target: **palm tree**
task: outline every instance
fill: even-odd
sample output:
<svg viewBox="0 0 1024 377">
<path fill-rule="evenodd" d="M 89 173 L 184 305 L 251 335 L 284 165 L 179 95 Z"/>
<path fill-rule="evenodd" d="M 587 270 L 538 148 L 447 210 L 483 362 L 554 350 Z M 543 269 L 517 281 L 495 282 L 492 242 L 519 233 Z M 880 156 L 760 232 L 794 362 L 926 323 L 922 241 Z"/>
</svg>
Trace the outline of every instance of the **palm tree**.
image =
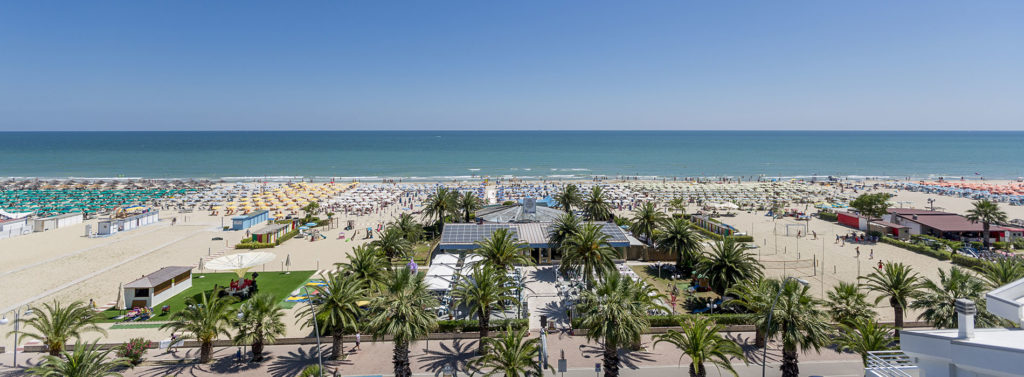
<svg viewBox="0 0 1024 377">
<path fill-rule="evenodd" d="M 634 211 L 632 222 L 632 231 L 635 235 L 640 236 L 645 239 L 645 243 L 648 247 L 653 244 L 655 231 L 659 226 L 667 217 L 664 213 L 657 210 L 655 204 L 651 202 L 645 202 Z"/>
<path fill-rule="evenodd" d="M 1001 223 L 1007 221 L 1007 216 L 1005 212 L 998 208 L 998 204 L 985 199 L 973 203 L 973 208 L 967 211 L 967 219 L 973 223 L 981 222 L 983 226 L 983 243 L 987 248 L 989 245 L 990 227 L 992 223 Z"/>
<path fill-rule="evenodd" d="M 552 225 L 549 235 L 549 242 L 553 248 L 559 248 L 566 240 L 579 232 L 582 226 L 581 218 L 570 212 L 565 214 L 560 216 Z"/>
<path fill-rule="evenodd" d="M 423 213 L 426 218 L 434 220 L 434 222 L 442 227 L 448 216 L 458 213 L 456 209 L 458 205 L 457 198 L 458 193 L 443 186 L 438 186 L 435 192 L 428 197 L 424 204 Z"/>
<path fill-rule="evenodd" d="M 786 280 L 780 285 L 776 285 L 777 289 L 781 289 L 767 334 L 768 338 L 773 338 L 777 335 L 781 337 L 783 352 L 783 361 L 780 369 L 784 377 L 799 377 L 798 352 L 812 349 L 819 352 L 821 347 L 831 344 L 830 335 L 831 327 L 826 313 L 820 309 L 822 302 L 812 297 L 807 287 L 794 280 Z"/>
<path fill-rule="evenodd" d="M 282 319 L 284 315 L 283 309 L 277 305 L 277 300 L 271 293 L 259 293 L 241 305 L 239 317 L 233 322 L 236 330 L 236 334 L 233 339 L 236 344 L 250 344 L 253 353 L 252 362 L 259 362 L 263 360 L 263 353 L 264 345 L 274 343 L 277 339 L 285 334 L 286 327 Z"/>
<path fill-rule="evenodd" d="M 674 211 L 677 211 L 682 214 L 685 213 L 686 205 L 687 203 L 685 198 L 681 197 L 675 197 L 669 201 L 669 208 Z"/>
<path fill-rule="evenodd" d="M 555 195 L 554 199 L 563 210 L 568 213 L 572 213 L 572 206 L 578 206 L 583 203 L 582 197 L 578 188 L 575 184 L 568 184 L 562 191 Z"/>
<path fill-rule="evenodd" d="M 692 227 L 689 221 L 682 218 L 675 218 L 662 221 L 660 232 L 656 233 L 657 246 L 662 249 L 668 251 L 676 256 L 676 267 L 677 271 L 682 272 L 686 271 L 689 275 L 699 261 L 702 251 L 702 238 Z"/>
<path fill-rule="evenodd" d="M 532 259 L 523 253 L 528 249 L 527 243 L 517 241 L 514 234 L 507 229 L 496 229 L 487 240 L 476 242 L 476 248 L 471 252 L 483 258 L 483 262 L 502 271 L 506 271 L 516 264 L 525 265 L 534 265 Z"/>
<path fill-rule="evenodd" d="M 594 186 L 589 194 L 585 199 L 583 203 L 583 208 L 586 213 L 588 218 L 593 221 L 608 221 L 611 217 L 611 206 L 603 190 L 600 186 Z"/>
<path fill-rule="evenodd" d="M 397 220 L 387 225 L 390 227 L 395 227 L 401 230 L 404 238 L 411 243 L 419 242 L 423 235 L 423 226 L 417 222 L 411 214 L 407 213 L 401 213 Z"/>
<path fill-rule="evenodd" d="M 371 244 L 365 244 L 354 247 L 352 252 L 346 255 L 349 261 L 346 263 L 338 263 L 344 273 L 353 276 L 355 280 L 363 283 L 365 289 L 374 289 L 379 286 L 385 281 L 385 271 L 391 268 L 391 264 L 380 250 L 380 249 Z"/>
<path fill-rule="evenodd" d="M 660 297 L 645 281 L 636 282 L 617 273 L 606 275 L 604 280 L 591 290 L 587 290 L 581 295 L 577 310 L 582 319 L 580 327 L 587 330 L 586 336 L 589 341 L 600 340 L 604 346 L 603 355 L 604 373 L 605 377 L 618 377 L 620 359 L 618 355 L 618 348 L 639 343 L 641 335 L 649 328 L 648 310 L 661 309 L 654 301 Z"/>
<path fill-rule="evenodd" d="M 376 339 L 386 336 L 391 336 L 394 344 L 393 355 L 394 373 L 396 377 L 407 377 L 412 376 L 409 361 L 409 346 L 411 342 L 426 335 L 437 327 L 436 316 L 426 310 L 439 304 L 428 292 L 424 283 L 424 274 L 415 274 L 406 268 L 393 271 L 389 276 L 388 282 L 379 294 L 371 302 L 371 315 L 367 324 Z"/>
<path fill-rule="evenodd" d="M 994 289 L 1018 280 L 1024 277 L 1024 262 L 1018 258 L 1003 258 L 992 262 L 988 263 L 983 266 L 982 276 L 988 284 L 989 288 Z"/>
<path fill-rule="evenodd" d="M 730 238 L 726 238 L 722 241 L 718 241 L 698 264 L 698 271 L 706 276 L 715 292 L 721 295 L 734 284 L 744 280 L 761 278 L 763 274 L 761 265 L 754 256 L 746 252 L 747 248 L 744 244 L 737 242 Z"/>
<path fill-rule="evenodd" d="M 378 230 L 378 238 L 371 243 L 385 254 L 389 260 L 397 257 L 402 259 L 406 258 L 409 252 L 412 248 L 412 243 L 407 240 L 401 229 L 394 227 L 389 227 L 382 232 Z"/>
<path fill-rule="evenodd" d="M 160 330 L 170 329 L 174 332 L 179 331 L 186 332 L 180 339 L 194 339 L 200 342 L 200 363 L 207 363 L 211 361 L 212 355 L 213 341 L 221 335 L 228 337 L 232 336 L 228 330 L 230 322 L 231 310 L 230 305 L 235 301 L 230 297 L 220 298 L 213 291 L 202 293 L 186 300 L 186 307 L 170 316 L 170 321 L 161 326 Z"/>
<path fill-rule="evenodd" d="M 44 303 L 42 307 L 36 306 L 29 307 L 33 312 L 38 313 L 34 317 L 27 319 L 22 319 L 22 328 L 26 327 L 35 331 L 28 332 L 24 330 L 18 331 L 23 339 L 33 339 L 42 342 L 47 348 L 51 356 L 59 356 L 64 349 L 66 343 L 71 339 L 80 340 L 83 333 L 93 331 L 106 335 L 105 331 L 97 325 L 98 316 L 87 305 L 79 300 L 65 306 L 56 300 L 51 303 Z"/>
<path fill-rule="evenodd" d="M 858 318 L 853 323 L 841 325 L 842 330 L 835 342 L 837 347 L 835 351 L 840 352 L 845 351 L 854 352 L 860 355 L 865 366 L 867 365 L 867 356 L 869 352 L 889 350 L 895 349 L 895 339 L 892 334 L 893 328 L 878 323 L 870 318 Z"/>
<path fill-rule="evenodd" d="M 592 287 L 596 279 L 601 276 L 615 271 L 614 260 L 618 258 L 618 253 L 609 243 L 609 236 L 604 234 L 600 225 L 589 223 L 583 226 L 578 233 L 574 234 L 562 244 L 563 256 L 560 267 L 562 273 L 579 270 L 586 281 L 588 287 Z"/>
<path fill-rule="evenodd" d="M 85 343 L 75 342 L 74 352 L 60 351 L 60 355 L 50 355 L 44 356 L 39 364 L 27 370 L 29 374 L 42 377 L 107 377 L 112 376 L 121 377 L 122 375 L 114 370 L 130 365 L 128 359 L 124 358 L 109 359 L 109 355 L 114 349 L 103 350 L 97 344 L 98 340 L 91 343 Z"/>
<path fill-rule="evenodd" d="M 365 299 L 367 283 L 359 280 L 353 275 L 344 275 L 335 273 L 323 278 L 326 284 L 323 288 L 320 296 L 321 302 L 311 308 L 307 305 L 299 311 L 298 316 L 303 328 L 318 327 L 323 334 L 331 334 L 332 340 L 331 359 L 341 361 L 343 349 L 343 337 L 347 331 L 358 329 L 359 318 L 362 313 L 357 302 Z M 318 323 L 312 323 L 314 317 Z"/>
<path fill-rule="evenodd" d="M 454 290 L 453 295 L 459 305 L 466 306 L 470 311 L 477 314 L 480 328 L 480 339 L 478 353 L 484 354 L 484 344 L 483 339 L 487 338 L 489 331 L 489 322 L 492 310 L 500 309 L 504 302 L 509 301 L 517 305 L 519 300 L 512 295 L 514 289 L 510 279 L 504 271 L 487 264 L 479 265 L 473 267 L 472 275 L 460 279 Z"/>
<path fill-rule="evenodd" d="M 472 361 L 470 366 L 477 370 L 488 369 L 482 376 L 488 377 L 498 375 L 509 377 L 543 376 L 543 367 L 535 361 L 539 356 L 541 349 L 540 338 L 529 337 L 528 329 L 513 330 L 509 326 L 499 338 L 482 338 L 483 350 L 482 356 Z M 548 364 L 549 369 L 554 370 Z"/>
<path fill-rule="evenodd" d="M 728 305 L 734 305 L 743 309 L 752 316 L 753 324 L 755 327 L 755 346 L 759 348 L 765 347 L 765 333 L 767 314 L 771 306 L 771 300 L 778 291 L 778 281 L 773 279 L 748 279 L 733 285 L 726 293 L 736 298 L 728 302 Z"/>
<path fill-rule="evenodd" d="M 909 266 L 899 263 L 888 262 L 884 265 L 882 270 L 873 272 L 865 278 L 866 282 L 865 287 L 870 291 L 879 293 L 875 300 L 876 305 L 887 297 L 894 311 L 895 337 L 899 338 L 899 330 L 903 327 L 904 313 L 908 304 L 908 300 L 914 296 L 921 285 L 919 275 Z"/>
<path fill-rule="evenodd" d="M 655 336 L 654 346 L 663 342 L 669 343 L 681 350 L 683 354 L 690 357 L 689 373 L 690 377 L 703 377 L 708 374 L 704 363 L 709 362 L 737 376 L 736 372 L 729 361 L 730 357 L 740 359 L 745 361 L 745 357 L 741 348 L 733 341 L 723 338 L 719 333 L 724 330 L 724 326 L 717 324 L 709 318 L 704 316 L 694 316 L 681 322 L 682 332 L 670 330 L 664 334 Z"/>
<path fill-rule="evenodd" d="M 977 306 L 977 314 L 975 318 L 977 327 L 992 327 L 998 325 L 1000 321 L 993 315 L 985 310 L 985 301 L 982 296 L 986 290 L 984 282 L 961 268 L 953 265 L 948 274 L 940 268 L 938 281 L 927 279 L 921 284 L 921 288 L 914 297 L 915 301 L 910 304 L 911 308 L 923 310 L 918 319 L 923 319 L 932 326 L 938 328 L 956 328 L 958 323 L 957 314 L 955 310 L 955 300 L 962 298 L 969 299 L 975 302 Z"/>
<path fill-rule="evenodd" d="M 458 208 L 462 211 L 464 220 L 467 223 L 472 221 L 471 217 L 475 211 L 481 208 L 482 202 L 480 198 L 473 193 L 468 191 L 458 197 Z"/>
<path fill-rule="evenodd" d="M 867 295 L 861 291 L 859 286 L 855 283 L 839 282 L 832 290 L 827 293 L 828 300 L 826 303 L 832 320 L 838 323 L 852 326 L 858 319 L 870 319 L 875 318 L 876 314 L 870 307 L 867 301 Z"/>
</svg>

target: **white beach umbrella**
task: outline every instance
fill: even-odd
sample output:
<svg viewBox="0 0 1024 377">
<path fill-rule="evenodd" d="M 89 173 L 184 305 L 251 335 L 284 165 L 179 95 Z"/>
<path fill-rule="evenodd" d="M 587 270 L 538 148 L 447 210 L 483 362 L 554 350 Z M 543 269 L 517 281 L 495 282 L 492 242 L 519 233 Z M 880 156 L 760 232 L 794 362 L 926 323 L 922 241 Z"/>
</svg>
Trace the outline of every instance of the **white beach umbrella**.
<svg viewBox="0 0 1024 377">
<path fill-rule="evenodd" d="M 217 271 L 234 271 L 239 277 L 243 277 L 248 270 L 255 267 L 271 262 L 276 258 L 275 254 L 267 252 L 249 252 L 243 253 L 221 256 L 206 263 L 206 268 Z"/>
<path fill-rule="evenodd" d="M 123 310 L 125 309 L 125 305 L 123 303 L 123 283 L 119 283 L 119 285 L 117 293 L 117 298 L 115 302 L 115 309 L 118 310 Z"/>
</svg>

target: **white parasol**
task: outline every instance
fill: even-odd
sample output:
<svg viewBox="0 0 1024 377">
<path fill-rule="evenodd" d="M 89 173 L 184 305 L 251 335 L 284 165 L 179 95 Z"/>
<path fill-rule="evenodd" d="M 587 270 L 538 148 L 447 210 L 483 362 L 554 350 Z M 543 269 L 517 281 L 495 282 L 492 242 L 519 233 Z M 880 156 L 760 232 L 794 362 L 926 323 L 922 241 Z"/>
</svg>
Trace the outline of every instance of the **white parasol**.
<svg viewBox="0 0 1024 377">
<path fill-rule="evenodd" d="M 221 271 L 234 271 L 239 277 L 243 277 L 249 269 L 271 262 L 276 258 L 275 254 L 267 252 L 249 252 L 222 256 L 207 262 L 205 267 L 212 270 Z"/>
</svg>

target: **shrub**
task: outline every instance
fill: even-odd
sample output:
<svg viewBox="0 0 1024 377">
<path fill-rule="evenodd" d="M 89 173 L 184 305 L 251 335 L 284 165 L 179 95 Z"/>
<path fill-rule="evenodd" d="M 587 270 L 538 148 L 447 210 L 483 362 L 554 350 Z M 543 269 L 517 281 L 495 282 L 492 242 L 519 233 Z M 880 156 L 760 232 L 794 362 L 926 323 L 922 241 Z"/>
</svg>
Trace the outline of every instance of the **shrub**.
<svg viewBox="0 0 1024 377">
<path fill-rule="evenodd" d="M 882 242 L 921 254 L 933 257 L 940 260 L 950 260 L 951 257 L 950 253 L 943 250 L 937 250 L 925 245 L 908 243 L 903 241 L 886 236 L 881 238 Z"/>
<path fill-rule="evenodd" d="M 475 320 L 438 320 L 438 332 L 446 333 L 455 332 L 475 332 L 480 330 L 479 322 Z M 488 323 L 491 330 L 502 330 L 510 325 L 514 331 L 528 327 L 528 319 L 506 319 L 504 320 L 495 320 Z"/>
<path fill-rule="evenodd" d="M 143 357 L 150 346 L 150 342 L 143 338 L 131 338 L 128 342 L 124 343 L 117 347 L 116 354 L 117 357 L 126 358 L 132 367 L 137 366 L 144 360 Z"/>
<path fill-rule="evenodd" d="M 991 263 L 985 260 L 977 258 L 970 257 L 959 254 L 952 254 L 952 263 L 958 265 L 979 271 L 983 271 L 986 266 Z"/>
<path fill-rule="evenodd" d="M 505 201 L 501 204 L 504 206 L 509 206 L 518 204 L 514 201 L 508 200 L 509 201 Z"/>
<path fill-rule="evenodd" d="M 699 314 L 701 315 L 710 318 L 719 324 L 726 325 L 750 325 L 754 324 L 754 317 L 749 314 L 722 313 L 724 314 Z M 682 321 L 689 317 L 696 316 L 693 314 L 681 314 L 677 315 L 665 315 L 649 316 L 648 318 L 651 327 L 678 327 Z M 582 318 L 573 318 L 572 325 L 573 328 L 580 328 Z"/>
<path fill-rule="evenodd" d="M 275 243 L 275 245 L 279 245 L 284 242 L 292 238 L 299 233 L 299 232 L 298 228 L 294 230 L 290 231 L 278 238 L 278 239 Z"/>
<path fill-rule="evenodd" d="M 971 243 L 970 241 L 970 246 L 975 249 L 979 249 L 979 250 L 984 248 L 984 244 L 981 242 L 976 241 L 972 241 Z"/>
<path fill-rule="evenodd" d="M 255 249 L 272 248 L 277 245 L 273 243 L 249 242 L 247 243 L 239 243 L 234 246 L 235 249 Z"/>
<path fill-rule="evenodd" d="M 992 244 L 996 249 L 1003 250 L 1009 250 L 1009 245 L 1011 245 L 1007 242 L 997 241 L 998 242 L 993 242 Z"/>
<path fill-rule="evenodd" d="M 837 222 L 838 220 L 838 214 L 832 212 L 828 212 L 822 211 L 823 212 L 818 212 L 818 215 L 819 219 L 826 221 L 833 222 Z"/>
</svg>

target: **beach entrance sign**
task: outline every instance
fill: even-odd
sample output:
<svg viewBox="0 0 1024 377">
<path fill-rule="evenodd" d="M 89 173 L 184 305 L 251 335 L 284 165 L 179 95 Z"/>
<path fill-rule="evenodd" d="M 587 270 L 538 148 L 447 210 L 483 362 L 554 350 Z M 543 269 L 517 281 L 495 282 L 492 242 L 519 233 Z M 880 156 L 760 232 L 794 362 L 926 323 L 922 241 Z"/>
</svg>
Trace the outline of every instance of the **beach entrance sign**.
<svg viewBox="0 0 1024 377">
<path fill-rule="evenodd" d="M 249 269 L 271 262 L 276 258 L 275 254 L 267 252 L 248 252 L 236 254 L 227 255 L 211 260 L 204 265 L 208 269 L 218 271 L 234 271 L 241 279 Z"/>
</svg>

